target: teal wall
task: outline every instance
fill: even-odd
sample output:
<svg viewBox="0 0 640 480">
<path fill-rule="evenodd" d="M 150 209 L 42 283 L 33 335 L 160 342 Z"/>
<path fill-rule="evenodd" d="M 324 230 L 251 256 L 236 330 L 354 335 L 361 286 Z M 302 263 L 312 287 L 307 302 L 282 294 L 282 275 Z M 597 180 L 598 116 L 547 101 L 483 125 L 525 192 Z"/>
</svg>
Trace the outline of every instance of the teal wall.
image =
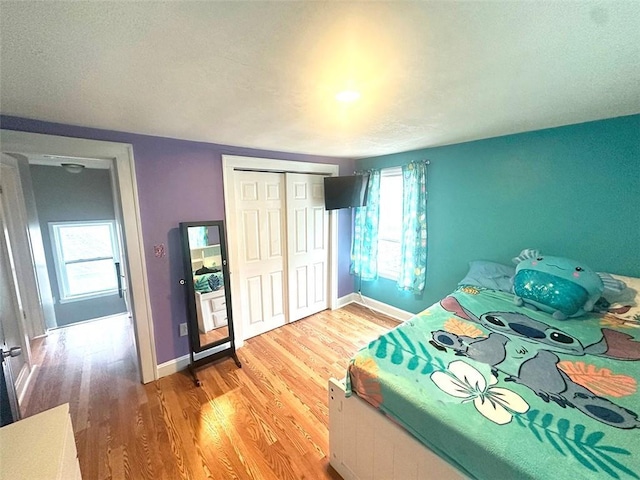
<svg viewBox="0 0 640 480">
<path fill-rule="evenodd" d="M 410 312 L 417 313 L 451 292 L 467 272 L 468 262 L 474 260 L 490 260 L 511 265 L 511 259 L 525 248 L 539 248 L 543 253 L 581 260 L 595 270 L 640 277 L 640 114 L 606 120 L 359 160 L 356 168 L 375 168 L 395 166 L 414 160 L 429 159 L 428 176 L 428 264 L 427 285 L 422 295 L 418 296 L 397 290 L 394 282 L 384 279 L 362 283 L 362 294 Z M 360 285 L 356 278 L 356 291 Z"/>
</svg>

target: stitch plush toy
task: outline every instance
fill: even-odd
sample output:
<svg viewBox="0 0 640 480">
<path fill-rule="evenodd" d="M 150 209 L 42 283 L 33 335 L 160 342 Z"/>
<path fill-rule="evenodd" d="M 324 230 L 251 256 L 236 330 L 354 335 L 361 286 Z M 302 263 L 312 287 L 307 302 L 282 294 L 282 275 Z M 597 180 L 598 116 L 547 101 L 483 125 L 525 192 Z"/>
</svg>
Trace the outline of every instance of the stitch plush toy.
<svg viewBox="0 0 640 480">
<path fill-rule="evenodd" d="M 601 275 L 580 262 L 560 257 L 543 256 L 536 250 L 524 250 L 519 257 L 512 259 L 517 263 L 516 272 L 513 283 L 516 304 L 520 306 L 525 304 L 552 314 L 554 318 L 561 320 L 571 317 L 576 317 L 592 310 L 595 304 L 601 297 L 604 287 Z"/>
</svg>

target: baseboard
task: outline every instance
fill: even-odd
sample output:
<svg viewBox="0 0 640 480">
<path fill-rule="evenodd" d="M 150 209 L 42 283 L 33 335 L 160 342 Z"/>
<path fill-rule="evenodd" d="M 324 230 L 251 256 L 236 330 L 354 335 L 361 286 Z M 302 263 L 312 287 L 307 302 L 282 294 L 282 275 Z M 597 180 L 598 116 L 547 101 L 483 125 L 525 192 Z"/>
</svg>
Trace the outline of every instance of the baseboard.
<svg viewBox="0 0 640 480">
<path fill-rule="evenodd" d="M 337 308 L 341 308 L 351 303 L 357 303 L 377 312 L 382 313 L 390 317 L 400 321 L 405 321 L 413 317 L 415 314 L 392 306 L 374 299 L 362 295 L 356 292 L 355 292 L 339 298 L 337 302 Z"/>
<path fill-rule="evenodd" d="M 188 354 L 163 363 L 157 366 L 157 377 L 160 378 L 176 373 L 187 368 L 190 362 L 190 355 Z M 199 360 L 212 354 L 230 347 L 230 343 L 225 343 L 209 349 L 195 354 L 194 355 L 195 360 Z"/>
<path fill-rule="evenodd" d="M 338 309 L 355 302 L 358 296 L 356 293 L 351 293 L 337 299 L 337 305 L 336 309 Z"/>
<path fill-rule="evenodd" d="M 384 314 L 401 322 L 405 321 L 415 316 L 415 314 L 392 306 L 374 299 L 354 293 L 354 298 L 353 302 L 364 306 L 370 309 Z"/>
<path fill-rule="evenodd" d="M 178 372 L 187 368 L 189 364 L 190 360 L 190 355 L 188 354 L 163 363 L 157 366 L 157 377 L 158 379 Z"/>
<path fill-rule="evenodd" d="M 17 395 L 19 404 L 21 404 L 24 400 L 25 395 L 31 380 L 35 375 L 37 365 L 35 365 L 30 369 L 26 363 L 22 367 L 16 379 L 15 383 L 16 395 Z"/>
</svg>

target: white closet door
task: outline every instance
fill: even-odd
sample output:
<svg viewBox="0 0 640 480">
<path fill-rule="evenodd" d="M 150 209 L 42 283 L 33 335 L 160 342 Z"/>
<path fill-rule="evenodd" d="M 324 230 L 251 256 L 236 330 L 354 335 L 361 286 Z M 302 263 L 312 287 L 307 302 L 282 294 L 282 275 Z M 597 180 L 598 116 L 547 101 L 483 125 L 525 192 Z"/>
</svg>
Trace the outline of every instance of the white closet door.
<svg viewBox="0 0 640 480">
<path fill-rule="evenodd" d="M 287 255 L 289 298 L 289 323 L 328 308 L 328 214 L 324 208 L 324 177 L 320 175 L 286 173 L 287 203 Z"/>
<path fill-rule="evenodd" d="M 285 201 L 284 174 L 258 172 L 236 171 L 234 175 L 236 210 L 236 223 L 240 240 L 238 247 L 239 259 L 238 269 L 240 286 L 241 306 L 241 319 L 245 338 L 249 338 L 280 326 L 286 322 L 285 309 L 286 288 L 285 265 Z"/>
</svg>

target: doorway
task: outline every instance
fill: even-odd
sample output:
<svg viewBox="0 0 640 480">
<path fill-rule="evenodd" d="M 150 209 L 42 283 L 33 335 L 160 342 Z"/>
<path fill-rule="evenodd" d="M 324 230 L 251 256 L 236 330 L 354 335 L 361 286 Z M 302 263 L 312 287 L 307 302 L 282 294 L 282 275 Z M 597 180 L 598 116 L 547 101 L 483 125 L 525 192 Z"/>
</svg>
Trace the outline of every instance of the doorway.
<svg viewBox="0 0 640 480">
<path fill-rule="evenodd" d="M 121 240 L 118 234 L 121 230 L 115 209 L 109 165 L 79 167 L 81 160 L 56 158 L 55 162 L 47 162 L 37 158 L 29 158 L 30 190 L 24 193 L 34 195 L 36 209 L 31 230 L 35 230 L 39 224 L 42 243 L 38 247 L 44 249 L 45 263 L 42 269 L 46 271 L 54 302 L 54 318 L 46 318 L 47 328 L 64 327 L 100 318 L 117 316 L 128 312 L 125 270 L 121 268 Z M 71 162 L 77 169 L 68 169 L 57 164 Z"/>
<path fill-rule="evenodd" d="M 106 168 L 110 178 L 113 197 L 115 220 L 114 230 L 116 238 L 114 242 L 122 253 L 121 258 L 116 258 L 118 252 L 114 252 L 110 260 L 99 256 L 90 259 L 95 262 L 120 260 L 119 265 L 121 269 L 118 279 L 122 281 L 118 292 L 126 299 L 128 291 L 132 301 L 124 303 L 132 311 L 134 334 L 140 377 L 144 384 L 157 379 L 157 372 L 146 270 L 144 258 L 132 145 L 116 143 L 1 130 L 2 152 L 8 154 L 14 158 L 26 158 L 28 162 L 49 166 L 65 163 L 82 164 L 81 169 Z M 40 301 L 40 307 L 44 310 L 46 302 Z M 92 268 L 84 268 L 87 272 Z"/>
</svg>

